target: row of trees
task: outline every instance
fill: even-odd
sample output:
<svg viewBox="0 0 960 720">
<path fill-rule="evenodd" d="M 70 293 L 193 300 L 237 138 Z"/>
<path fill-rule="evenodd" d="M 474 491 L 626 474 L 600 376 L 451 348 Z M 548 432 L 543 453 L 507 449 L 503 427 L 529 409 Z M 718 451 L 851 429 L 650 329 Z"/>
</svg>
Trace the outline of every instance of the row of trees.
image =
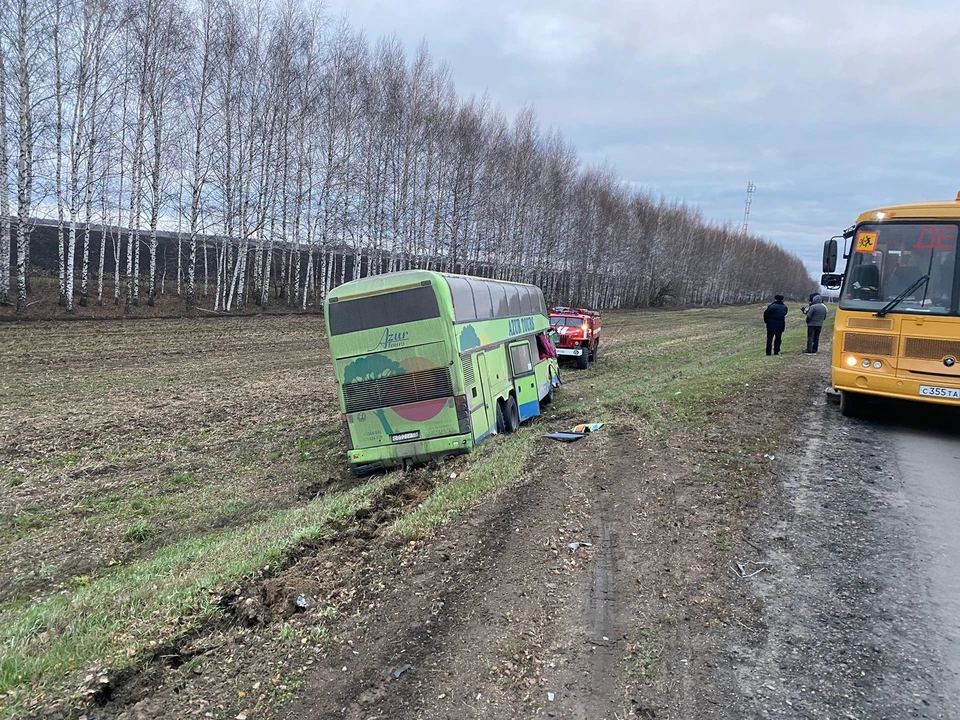
<svg viewBox="0 0 960 720">
<path fill-rule="evenodd" d="M 636 192 L 606 167 L 582 168 L 574 148 L 557 131 L 544 131 L 530 108 L 509 119 L 485 97 L 458 97 L 447 67 L 433 60 L 423 45 L 409 58 L 395 37 L 371 43 L 344 23 L 326 19 L 319 6 L 279 0 L 0 0 L 0 302 L 27 306 L 32 222 L 39 216 L 56 221 L 60 301 L 67 308 L 103 298 L 106 283 L 125 304 L 153 303 L 158 291 L 158 232 L 175 232 L 181 250 L 178 276 L 188 312 L 198 304 L 198 255 L 213 309 L 228 311 L 271 301 L 271 289 L 288 304 L 300 305 L 363 273 L 422 267 L 538 283 L 554 301 L 608 307 L 753 301 L 773 293 L 804 294 L 812 284 L 800 260 L 767 241 L 708 223 L 695 208 Z M 105 240 L 91 243 L 91 231 L 103 227 Z"/>
</svg>

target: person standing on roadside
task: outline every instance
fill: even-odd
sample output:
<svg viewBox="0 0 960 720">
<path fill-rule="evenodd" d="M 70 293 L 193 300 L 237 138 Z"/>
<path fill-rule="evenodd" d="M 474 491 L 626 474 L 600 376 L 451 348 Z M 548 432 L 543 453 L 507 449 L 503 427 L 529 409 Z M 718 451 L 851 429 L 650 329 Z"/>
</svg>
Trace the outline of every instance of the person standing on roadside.
<svg viewBox="0 0 960 720">
<path fill-rule="evenodd" d="M 766 355 L 780 355 L 782 334 L 785 329 L 785 318 L 788 312 L 788 308 L 784 303 L 784 297 L 781 295 L 775 295 L 774 302 L 769 305 L 765 310 L 763 316 L 767 331 L 766 350 Z"/>
<path fill-rule="evenodd" d="M 807 346 L 803 353 L 807 354 L 816 354 L 818 351 L 819 340 L 823 325 L 827 316 L 827 310 L 819 294 L 816 294 L 811 297 L 811 304 L 809 308 L 801 308 L 801 311 L 806 315 L 807 333 Z"/>
</svg>

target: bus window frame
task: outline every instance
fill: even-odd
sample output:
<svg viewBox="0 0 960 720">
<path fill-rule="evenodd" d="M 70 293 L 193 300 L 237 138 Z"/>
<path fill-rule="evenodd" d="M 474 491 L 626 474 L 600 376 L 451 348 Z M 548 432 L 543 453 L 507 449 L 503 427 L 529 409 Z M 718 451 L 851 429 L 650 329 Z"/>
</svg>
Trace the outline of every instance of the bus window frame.
<svg viewBox="0 0 960 720">
<path fill-rule="evenodd" d="M 450 292 L 454 313 L 454 319 L 456 323 L 469 322 L 477 319 L 477 315 L 474 297 L 473 287 L 467 278 L 455 277 L 446 278 Z"/>
<path fill-rule="evenodd" d="M 358 314 L 362 310 L 364 305 L 374 305 L 391 298 L 385 302 L 396 304 L 399 295 L 413 294 L 422 295 L 424 299 L 429 295 L 434 303 L 421 303 L 412 307 L 418 307 L 422 310 L 418 315 L 392 321 L 392 324 L 402 324 L 437 319 L 441 317 L 440 303 L 436 288 L 429 284 L 394 288 L 387 292 L 358 297 L 345 297 L 332 299 L 328 307 L 330 318 L 330 335 L 335 337 L 382 328 L 383 324 L 378 320 L 376 325 L 368 325 L 362 322 L 351 324 L 347 322 L 347 318 L 340 315 L 343 310 L 355 310 Z M 356 314 L 361 321 L 364 316 Z M 429 314 L 423 314 L 424 307 Z M 372 316 L 380 316 L 377 311 Z"/>
<path fill-rule="evenodd" d="M 536 354 L 537 362 L 533 361 L 535 356 L 531 349 L 531 345 L 530 338 L 525 338 L 521 340 L 512 341 L 507 343 L 507 349 L 510 359 L 510 364 L 514 379 L 525 377 L 535 373 L 536 365 L 543 361 L 539 359 L 539 354 Z M 516 358 L 513 351 L 525 348 L 527 360 L 527 368 L 519 371 L 516 366 Z"/>
<path fill-rule="evenodd" d="M 839 309 L 849 312 L 862 312 L 873 313 L 880 308 L 870 307 L 850 307 L 848 302 L 858 300 L 849 296 L 853 273 L 855 269 L 871 264 L 862 262 L 853 265 L 854 257 L 870 255 L 879 256 L 880 262 L 876 263 L 881 279 L 881 286 L 886 285 L 890 278 L 888 274 L 887 265 L 892 257 L 902 257 L 906 251 L 915 252 L 914 248 L 887 249 L 881 250 L 879 246 L 874 252 L 857 253 L 855 249 L 856 237 L 864 227 L 882 229 L 882 225 L 903 227 L 910 226 L 955 226 L 960 237 L 960 218 L 939 218 L 933 219 L 909 218 L 881 224 L 871 220 L 857 225 L 852 235 L 854 245 L 850 251 L 838 300 Z M 954 248 L 954 257 L 952 295 L 946 312 L 935 312 L 902 304 L 898 305 L 892 312 L 898 314 L 933 317 L 960 317 L 960 248 Z M 934 248 L 920 248 L 924 253 Z M 929 293 L 929 283 L 924 290 Z M 885 302 L 878 298 L 876 302 Z"/>
</svg>

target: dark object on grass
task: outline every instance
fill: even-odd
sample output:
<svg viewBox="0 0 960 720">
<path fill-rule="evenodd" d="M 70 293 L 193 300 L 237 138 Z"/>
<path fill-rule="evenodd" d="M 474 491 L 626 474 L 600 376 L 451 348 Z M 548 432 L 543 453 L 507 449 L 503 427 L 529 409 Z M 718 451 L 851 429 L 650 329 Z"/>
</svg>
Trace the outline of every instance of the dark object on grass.
<svg viewBox="0 0 960 720">
<path fill-rule="evenodd" d="M 603 423 L 588 423 L 577 425 L 569 431 L 556 432 L 545 435 L 545 437 L 551 439 L 563 442 L 573 442 L 589 434 L 598 430 L 602 427 Z"/>
<path fill-rule="evenodd" d="M 554 432 L 556 433 L 551 433 L 544 436 L 546 438 L 563 442 L 573 442 L 587 436 L 588 433 L 562 432 Z"/>
</svg>

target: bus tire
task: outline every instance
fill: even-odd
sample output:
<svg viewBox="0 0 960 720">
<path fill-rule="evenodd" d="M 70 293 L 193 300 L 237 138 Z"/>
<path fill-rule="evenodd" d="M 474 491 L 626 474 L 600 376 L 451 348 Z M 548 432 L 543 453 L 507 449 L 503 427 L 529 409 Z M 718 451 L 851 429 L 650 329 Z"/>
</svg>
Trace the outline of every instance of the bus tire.
<svg viewBox="0 0 960 720">
<path fill-rule="evenodd" d="M 504 415 L 504 405 L 502 400 L 498 400 L 496 406 L 496 432 L 500 434 L 507 433 Z"/>
<path fill-rule="evenodd" d="M 511 395 L 507 398 L 505 410 L 506 432 L 511 433 L 516 432 L 520 424 L 520 419 L 518 406 L 515 397 Z"/>
<path fill-rule="evenodd" d="M 843 416 L 855 418 L 860 416 L 862 408 L 863 399 L 861 395 L 857 393 L 853 393 L 849 391 L 844 390 L 840 392 L 840 411 Z"/>
<path fill-rule="evenodd" d="M 589 365 L 589 348 L 582 348 L 582 354 L 576 357 L 576 365 L 578 369 L 587 369 Z"/>
</svg>

